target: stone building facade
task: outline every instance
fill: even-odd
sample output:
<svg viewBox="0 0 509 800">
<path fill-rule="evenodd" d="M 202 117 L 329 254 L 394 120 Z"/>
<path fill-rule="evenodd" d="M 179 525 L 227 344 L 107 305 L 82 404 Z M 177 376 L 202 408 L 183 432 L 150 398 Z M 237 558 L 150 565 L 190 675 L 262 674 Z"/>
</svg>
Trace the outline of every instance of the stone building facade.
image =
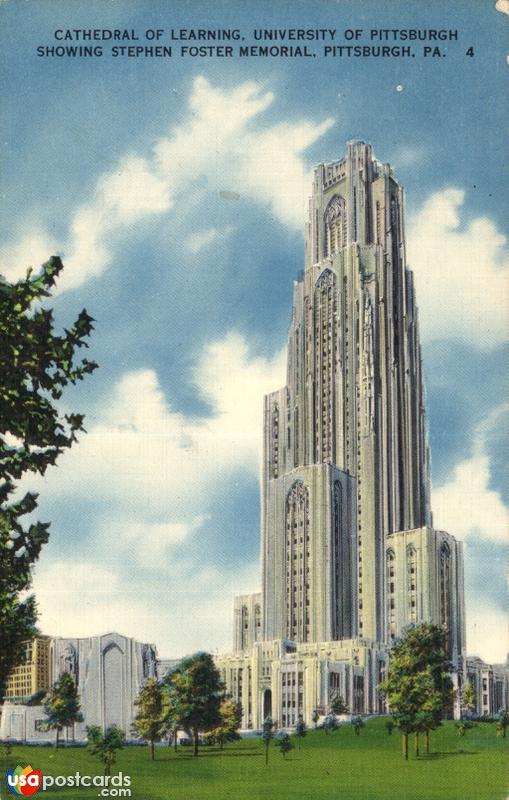
<svg viewBox="0 0 509 800">
<path fill-rule="evenodd" d="M 465 658 L 463 669 L 463 680 L 471 685 L 474 691 L 474 714 L 481 716 L 493 716 L 509 706 L 508 687 L 508 676 L 509 662 L 505 664 L 488 664 L 479 658 L 470 656 Z"/>
<path fill-rule="evenodd" d="M 288 340 L 286 385 L 264 398 L 262 501 L 262 568 L 261 637 L 253 636 L 251 610 L 258 599 L 241 596 L 235 600 L 234 653 L 216 659 L 229 691 L 243 703 L 245 727 L 259 727 L 268 712 L 284 726 L 293 726 L 300 714 L 309 725 L 314 708 L 326 713 L 335 694 L 342 694 L 351 712 L 376 713 L 384 708 L 377 688 L 387 667 L 390 645 L 408 625 L 426 621 L 442 625 L 447 633 L 447 647 L 458 683 L 465 641 L 462 546 L 449 533 L 433 529 L 429 495 L 429 465 L 418 314 L 412 273 L 406 264 L 403 191 L 389 165 L 376 160 L 369 144 L 352 142 L 344 159 L 316 168 L 306 227 L 305 266 L 294 283 L 292 312 Z"/>
<path fill-rule="evenodd" d="M 75 725 L 72 730 L 66 732 L 67 738 L 78 741 L 86 740 L 86 725 L 97 725 L 104 729 L 113 724 L 118 725 L 125 733 L 128 739 L 134 737 L 131 729 L 136 711 L 134 703 L 140 690 L 147 678 L 157 677 L 157 655 L 154 646 L 115 633 L 83 638 L 66 638 L 56 637 L 51 639 L 51 684 L 66 672 L 71 673 L 77 684 L 84 721 Z M 42 705 L 30 706 L 6 702 L 3 707 L 0 728 L 0 739 L 6 739 L 38 742 L 50 739 L 54 735 L 44 730 L 45 717 Z"/>
<path fill-rule="evenodd" d="M 5 695 L 7 701 L 15 700 L 20 701 L 26 700 L 42 692 L 48 691 L 51 685 L 51 639 L 47 636 L 37 636 L 25 643 L 25 655 L 24 662 L 15 668 L 10 675 L 7 684 Z"/>
</svg>

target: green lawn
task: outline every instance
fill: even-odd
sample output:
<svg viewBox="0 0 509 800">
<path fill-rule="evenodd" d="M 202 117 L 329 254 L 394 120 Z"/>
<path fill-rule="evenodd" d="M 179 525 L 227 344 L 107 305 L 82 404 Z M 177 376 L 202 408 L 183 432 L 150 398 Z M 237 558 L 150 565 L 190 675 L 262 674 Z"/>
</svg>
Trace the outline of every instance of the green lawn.
<svg viewBox="0 0 509 800">
<path fill-rule="evenodd" d="M 359 737 L 355 736 L 350 724 L 326 736 L 323 731 L 310 731 L 303 741 L 300 750 L 295 749 L 284 760 L 277 748 L 271 744 L 268 768 L 264 765 L 263 746 L 260 740 L 248 739 L 226 746 L 223 752 L 216 748 L 203 747 L 198 758 L 194 758 L 187 748 L 181 748 L 177 755 L 169 747 L 157 747 L 155 763 L 150 761 L 148 748 L 130 747 L 119 754 L 117 769 L 131 776 L 133 800 L 272 800 L 279 798 L 295 800 L 437 800 L 504 800 L 507 796 L 507 740 L 496 738 L 494 724 L 480 723 L 461 739 L 450 721 L 431 735 L 431 754 L 417 759 L 411 754 L 408 763 L 402 759 L 400 735 L 395 731 L 392 736 L 386 735 L 384 719 L 369 720 Z M 101 774 L 101 764 L 83 748 L 60 749 L 15 746 L 9 759 L 1 758 L 2 778 L 0 797 L 5 798 L 5 768 L 27 763 L 44 774 Z M 54 800 L 85 800 L 98 797 L 100 789 L 50 789 L 44 794 Z"/>
</svg>

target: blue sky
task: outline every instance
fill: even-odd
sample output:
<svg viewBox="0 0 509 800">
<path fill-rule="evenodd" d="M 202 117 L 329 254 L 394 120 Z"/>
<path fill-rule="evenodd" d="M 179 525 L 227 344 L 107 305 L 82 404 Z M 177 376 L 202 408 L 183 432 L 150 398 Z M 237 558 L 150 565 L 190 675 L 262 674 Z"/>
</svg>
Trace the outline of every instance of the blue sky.
<svg viewBox="0 0 509 800">
<path fill-rule="evenodd" d="M 469 651 L 500 661 L 507 651 L 505 574 L 508 507 L 506 476 L 507 388 L 507 158 L 506 47 L 508 19 L 489 2 L 369 2 L 188 3 L 9 0 L 0 6 L 2 75 L 1 271 L 12 279 L 56 251 L 66 264 L 54 305 L 58 321 L 65 326 L 84 305 L 97 321 L 90 350 L 101 369 L 65 397 L 67 407 L 86 412 L 88 435 L 40 482 L 40 518 L 52 520 L 51 539 L 36 570 L 35 584 L 45 633 L 87 635 L 113 628 L 157 644 L 162 655 L 175 656 L 197 648 L 229 648 L 232 592 L 258 588 L 259 514 L 258 481 L 262 394 L 283 384 L 285 341 L 291 307 L 292 280 L 302 267 L 304 206 L 313 164 L 342 156 L 346 141 L 357 137 L 371 142 L 379 159 L 391 162 L 407 194 L 407 256 L 416 276 L 427 389 L 435 523 L 465 541 Z M 71 28 L 173 29 L 238 27 L 249 41 L 255 28 L 334 28 L 341 44 L 346 29 L 413 28 L 458 29 L 458 42 L 445 43 L 442 59 L 423 58 L 418 44 L 415 59 L 324 59 L 320 44 L 311 44 L 319 56 L 307 59 L 136 59 L 38 58 L 35 47 L 56 45 L 54 30 Z"/>
</svg>

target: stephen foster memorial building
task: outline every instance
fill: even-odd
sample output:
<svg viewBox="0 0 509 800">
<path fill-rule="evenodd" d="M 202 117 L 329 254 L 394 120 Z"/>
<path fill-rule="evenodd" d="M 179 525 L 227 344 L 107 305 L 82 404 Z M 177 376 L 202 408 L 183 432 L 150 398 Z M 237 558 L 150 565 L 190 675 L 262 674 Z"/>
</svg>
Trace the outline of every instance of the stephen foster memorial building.
<svg viewBox="0 0 509 800">
<path fill-rule="evenodd" d="M 288 340 L 286 385 L 264 398 L 261 550 L 262 554 L 262 592 L 235 597 L 233 653 L 215 657 L 228 692 L 243 705 L 243 729 L 259 729 L 268 714 L 282 727 L 293 727 L 300 715 L 309 726 L 316 708 L 321 715 L 329 712 L 332 700 L 341 694 L 351 714 L 385 712 L 378 687 L 387 670 L 391 643 L 411 624 L 427 621 L 444 627 L 458 695 L 455 712 L 459 711 L 462 684 L 467 680 L 474 686 L 477 714 L 497 713 L 507 702 L 507 670 L 501 665 L 489 666 L 477 658 L 466 658 L 462 545 L 449 533 L 434 529 L 429 494 L 429 466 L 418 315 L 412 273 L 406 265 L 403 192 L 390 167 L 374 158 L 370 144 L 349 143 L 345 159 L 316 168 L 306 227 L 305 268 L 294 283 L 293 306 Z M 84 640 L 54 640 L 53 680 L 67 668 L 75 672 L 84 701 L 85 722 L 131 724 L 135 695 L 147 677 L 163 674 L 171 662 L 157 661 L 154 649 L 115 634 Z M 39 738 L 33 728 L 41 711 L 4 706 L 1 735 L 16 736 L 13 729 L 26 731 L 23 738 Z"/>
</svg>

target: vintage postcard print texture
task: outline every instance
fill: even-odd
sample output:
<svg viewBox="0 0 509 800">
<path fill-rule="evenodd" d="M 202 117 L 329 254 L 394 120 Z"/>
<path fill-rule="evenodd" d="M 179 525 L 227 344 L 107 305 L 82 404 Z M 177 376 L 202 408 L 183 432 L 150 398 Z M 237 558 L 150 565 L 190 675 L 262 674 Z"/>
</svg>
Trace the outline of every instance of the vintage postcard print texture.
<svg viewBox="0 0 509 800">
<path fill-rule="evenodd" d="M 68 326 L 84 306 L 95 320 L 89 354 L 100 365 L 93 375 L 63 393 L 61 410 L 84 412 L 86 432 L 45 476 L 25 478 L 23 486 L 39 492 L 38 518 L 51 521 L 50 537 L 33 571 L 40 630 L 48 644 L 48 683 L 67 670 L 78 680 L 84 718 L 71 735 L 84 742 L 86 724 L 118 724 L 130 738 L 137 694 L 147 677 L 162 677 L 183 655 L 211 652 L 229 693 L 242 704 L 242 730 L 251 737 L 200 766 L 158 746 L 166 780 L 123 752 L 118 762 L 131 776 L 132 797 L 320 797 L 504 797 L 495 721 L 459 733 L 452 720 L 436 734 L 435 754 L 401 777 L 399 745 L 375 716 L 388 710 L 378 688 L 387 670 L 389 647 L 408 625 L 431 621 L 446 628 L 456 691 L 453 716 L 465 712 L 464 684 L 473 684 L 475 716 L 494 718 L 507 706 L 507 611 L 506 592 L 507 480 L 507 99 L 508 3 L 504 0 L 313 2 L 216 2 L 8 0 L 0 4 L 2 85 L 1 274 L 12 282 L 56 254 L 65 264 L 50 302 L 58 327 Z M 33 707 L 14 702 L 3 707 L 1 738 L 38 742 L 48 738 Z M 284 759 L 272 745 L 267 773 L 257 732 L 269 714 L 292 737 L 301 718 L 310 735 Z M 339 695 L 346 705 L 339 731 L 316 735 Z M 359 770 L 335 762 L 332 736 L 343 737 Z M 368 722 L 359 737 L 350 738 L 352 714 Z M 30 752 L 33 769 L 52 763 Z"/>
</svg>

